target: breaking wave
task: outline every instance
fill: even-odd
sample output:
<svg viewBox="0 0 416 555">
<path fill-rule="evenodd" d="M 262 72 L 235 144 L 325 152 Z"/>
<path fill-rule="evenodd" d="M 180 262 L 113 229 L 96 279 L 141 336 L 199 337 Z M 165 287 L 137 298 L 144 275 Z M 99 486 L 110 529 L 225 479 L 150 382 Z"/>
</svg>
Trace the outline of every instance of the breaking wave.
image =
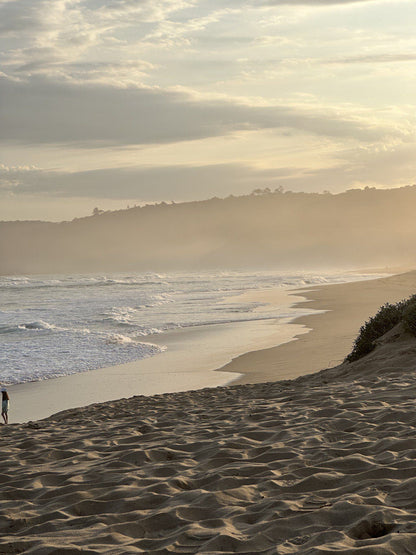
<svg viewBox="0 0 416 555">
<path fill-rule="evenodd" d="M 290 308 L 289 304 L 271 309 L 258 302 L 246 302 L 240 295 L 245 292 L 279 287 L 284 289 L 364 279 L 371 276 L 341 274 L 254 272 L 222 272 L 212 273 L 133 274 L 95 275 L 0 276 L 0 382 L 13 383 L 46 379 L 123 363 L 158 355 L 166 347 L 142 341 L 147 337 L 158 336 L 160 340 L 169 331 L 183 328 L 295 317 L 309 311 Z"/>
</svg>

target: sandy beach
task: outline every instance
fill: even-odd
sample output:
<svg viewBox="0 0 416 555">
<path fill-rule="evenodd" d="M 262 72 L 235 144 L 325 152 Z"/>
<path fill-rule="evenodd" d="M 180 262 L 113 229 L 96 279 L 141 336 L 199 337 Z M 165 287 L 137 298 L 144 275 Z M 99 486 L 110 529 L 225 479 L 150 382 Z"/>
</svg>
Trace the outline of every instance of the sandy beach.
<svg viewBox="0 0 416 555">
<path fill-rule="evenodd" d="M 415 375 L 416 339 L 395 328 L 366 359 L 290 381 L 222 387 L 172 394 L 132 398 L 66 411 L 42 421 L 1 427 L 2 457 L 0 464 L 0 485 L 2 500 L 0 511 L 0 553 L 56 554 L 143 553 L 154 555 L 173 553 L 317 554 L 330 553 L 378 555 L 408 555 L 416 552 L 415 483 L 416 418 L 415 414 L 416 382 Z"/>
<path fill-rule="evenodd" d="M 155 555 L 173 553 L 320 554 L 408 555 L 416 552 L 415 484 L 416 414 L 416 339 L 397 326 L 379 341 L 376 349 L 358 362 L 335 364 L 349 352 L 359 327 L 386 302 L 394 302 L 416 292 L 416 271 L 383 279 L 322 287 L 301 294 L 308 297 L 307 306 L 327 311 L 303 319 L 296 324 L 313 329 L 290 343 L 240 356 L 222 370 L 244 373 L 238 380 L 260 382 L 151 396 L 135 396 L 64 411 L 39 421 L 0 427 L 2 458 L 0 464 L 0 553 L 60 554 L 67 553 L 146 553 Z"/>
</svg>

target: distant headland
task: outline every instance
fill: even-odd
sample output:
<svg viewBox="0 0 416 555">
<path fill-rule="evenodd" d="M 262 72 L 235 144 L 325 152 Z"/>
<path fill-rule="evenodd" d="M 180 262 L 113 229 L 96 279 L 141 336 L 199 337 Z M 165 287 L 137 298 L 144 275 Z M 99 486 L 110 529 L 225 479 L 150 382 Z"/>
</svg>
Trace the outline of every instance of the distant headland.
<svg viewBox="0 0 416 555">
<path fill-rule="evenodd" d="M 416 261 L 416 221 L 414 210 L 416 203 L 416 185 L 393 189 L 353 189 L 340 194 L 285 192 L 280 189 L 273 192 L 268 189 L 254 191 L 251 195 L 178 203 L 162 203 L 108 212 L 96 209 L 91 216 L 58 223 L 35 221 L 0 222 L 0 274 L 89 272 L 102 271 L 156 271 L 208 269 L 224 267 L 234 269 L 255 267 L 260 268 L 361 267 L 403 265 L 413 266 Z"/>
</svg>

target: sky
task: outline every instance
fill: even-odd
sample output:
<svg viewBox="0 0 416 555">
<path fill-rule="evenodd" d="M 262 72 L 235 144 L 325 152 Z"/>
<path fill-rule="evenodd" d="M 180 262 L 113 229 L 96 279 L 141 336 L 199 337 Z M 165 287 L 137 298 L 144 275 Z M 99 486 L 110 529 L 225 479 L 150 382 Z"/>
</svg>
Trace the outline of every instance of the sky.
<svg viewBox="0 0 416 555">
<path fill-rule="evenodd" d="M 415 100 L 416 96 L 416 0 L 0 0 L 0 220 L 35 219 L 58 221 L 89 215 L 95 207 L 106 210 L 161 201 L 183 201 L 246 194 L 258 188 L 337 193 L 353 188 L 373 187 L 388 188 L 416 184 Z"/>
</svg>

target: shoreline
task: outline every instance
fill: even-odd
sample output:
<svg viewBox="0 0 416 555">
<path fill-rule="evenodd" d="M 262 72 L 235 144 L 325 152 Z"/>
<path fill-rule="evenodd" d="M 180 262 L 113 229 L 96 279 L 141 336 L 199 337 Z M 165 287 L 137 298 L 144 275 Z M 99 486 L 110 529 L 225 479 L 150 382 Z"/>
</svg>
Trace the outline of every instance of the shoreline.
<svg viewBox="0 0 416 555">
<path fill-rule="evenodd" d="M 292 291 L 294 295 L 303 296 L 306 300 L 296 303 L 296 307 L 313 309 L 321 312 L 296 318 L 293 323 L 309 329 L 308 333 L 295 336 L 293 341 L 267 349 L 253 351 L 241 355 L 217 370 L 221 371 L 235 372 L 243 376 L 236 379 L 233 384 L 245 384 L 292 379 L 341 364 L 346 356 L 350 353 L 360 328 L 370 317 L 374 316 L 380 307 L 386 303 L 394 303 L 416 293 L 416 271 L 409 271 L 405 273 L 369 280 L 337 284 L 320 285 Z"/>
<path fill-rule="evenodd" d="M 46 380 L 30 382 L 8 386 L 11 399 L 9 423 L 15 423 L 40 420 L 63 410 L 82 407 L 96 403 L 108 402 L 136 395 L 152 396 L 157 394 L 172 393 L 231 385 L 238 377 L 237 373 L 221 372 L 219 368 L 246 350 L 269 347 L 292 339 L 296 333 L 302 333 L 302 327 L 291 324 L 292 318 L 283 318 L 278 320 L 256 320 L 191 327 L 171 331 L 162 335 L 148 336 L 147 341 L 169 348 L 152 357 Z M 277 290 L 278 307 L 293 307 L 293 295 L 284 290 Z"/>
<path fill-rule="evenodd" d="M 234 324 L 228 328 L 221 325 L 202 329 L 188 329 L 172 333 L 169 339 L 170 349 L 154 357 L 124 364 L 53 379 L 11 386 L 11 423 L 42 419 L 63 410 L 139 395 L 151 395 L 223 386 L 293 379 L 338 364 L 350 350 L 359 328 L 384 302 L 395 302 L 413 293 L 416 288 L 416 271 L 384 278 L 303 288 L 283 291 L 279 289 L 246 293 L 252 297 L 273 304 L 282 302 L 282 293 L 288 299 L 290 308 L 320 311 L 307 316 L 293 317 L 281 323 L 281 330 L 277 330 L 275 320 Z M 241 346 L 234 352 L 221 350 L 237 334 L 248 351 L 241 355 Z M 158 338 L 161 342 L 167 342 L 166 336 Z M 164 388 L 159 386 L 164 379 Z M 198 371 L 193 370 L 197 363 Z"/>
</svg>

